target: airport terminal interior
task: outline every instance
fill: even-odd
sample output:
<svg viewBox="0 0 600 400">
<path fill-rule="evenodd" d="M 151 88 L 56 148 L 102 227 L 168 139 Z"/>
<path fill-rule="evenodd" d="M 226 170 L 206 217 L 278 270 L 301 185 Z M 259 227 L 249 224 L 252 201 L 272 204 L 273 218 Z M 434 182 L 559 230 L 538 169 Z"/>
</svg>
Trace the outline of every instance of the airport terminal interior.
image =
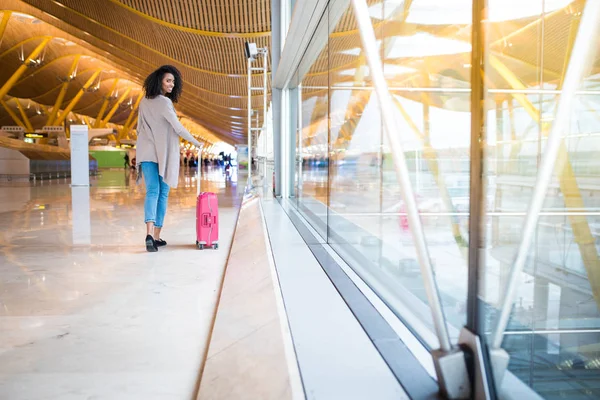
<svg viewBox="0 0 600 400">
<path fill-rule="evenodd" d="M 51 399 L 322 399 L 326 400 L 445 399 L 600 399 L 600 0 L 0 0 L 0 400 Z M 197 141 L 174 137 L 180 148 L 157 142 L 179 156 L 167 168 L 179 165 L 177 185 L 172 185 L 161 237 L 167 244 L 150 253 L 144 243 L 146 187 L 135 152 L 146 120 L 140 116 L 146 77 L 163 64 L 180 70 L 183 93 L 174 107 L 178 121 Z M 200 240 L 199 229 L 212 217 L 219 235 L 214 247 Z M 217 194 L 219 209 L 201 215 L 201 198 L 208 192 Z"/>
</svg>

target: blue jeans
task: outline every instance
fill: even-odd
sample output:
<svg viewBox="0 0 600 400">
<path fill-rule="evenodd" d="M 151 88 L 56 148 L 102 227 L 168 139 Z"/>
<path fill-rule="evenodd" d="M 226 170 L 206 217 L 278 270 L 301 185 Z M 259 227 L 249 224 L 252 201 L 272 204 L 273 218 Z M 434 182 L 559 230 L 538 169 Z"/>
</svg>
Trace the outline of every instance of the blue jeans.
<svg viewBox="0 0 600 400">
<path fill-rule="evenodd" d="M 142 177 L 143 176 L 146 188 L 146 194 L 144 206 L 145 218 L 145 222 L 154 222 L 155 227 L 162 228 L 166 212 L 170 187 L 164 182 L 162 177 L 159 175 L 158 164 L 154 162 L 141 162 Z"/>
</svg>

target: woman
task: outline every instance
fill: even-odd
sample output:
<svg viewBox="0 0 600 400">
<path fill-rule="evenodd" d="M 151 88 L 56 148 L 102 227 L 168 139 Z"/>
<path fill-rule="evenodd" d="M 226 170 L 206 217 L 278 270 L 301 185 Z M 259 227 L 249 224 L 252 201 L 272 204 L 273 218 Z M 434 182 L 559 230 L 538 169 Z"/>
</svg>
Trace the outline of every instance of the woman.
<svg viewBox="0 0 600 400">
<path fill-rule="evenodd" d="M 148 76 L 144 83 L 145 96 L 140 103 L 138 114 L 136 156 L 138 164 L 138 179 L 143 176 L 146 188 L 146 194 L 144 208 L 147 233 L 145 241 L 147 252 L 157 252 L 159 247 L 168 244 L 160 236 L 166 211 L 169 192 L 170 188 L 176 188 L 178 183 L 180 159 L 179 154 L 180 150 L 179 137 L 184 139 L 200 148 L 201 144 L 187 131 L 179 121 L 175 112 L 173 104 L 177 102 L 182 92 L 182 82 L 180 73 L 174 66 L 166 65 L 159 68 Z"/>
</svg>

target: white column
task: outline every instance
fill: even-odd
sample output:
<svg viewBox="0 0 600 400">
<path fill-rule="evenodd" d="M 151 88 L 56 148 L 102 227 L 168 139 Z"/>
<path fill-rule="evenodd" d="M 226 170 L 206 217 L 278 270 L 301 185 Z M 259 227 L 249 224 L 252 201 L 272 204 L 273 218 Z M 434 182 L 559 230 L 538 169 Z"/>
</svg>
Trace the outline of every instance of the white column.
<svg viewBox="0 0 600 400">
<path fill-rule="evenodd" d="M 88 129 L 87 125 L 71 125 L 70 129 L 71 133 L 70 139 L 71 157 L 71 186 L 89 186 L 89 144 Z"/>
</svg>

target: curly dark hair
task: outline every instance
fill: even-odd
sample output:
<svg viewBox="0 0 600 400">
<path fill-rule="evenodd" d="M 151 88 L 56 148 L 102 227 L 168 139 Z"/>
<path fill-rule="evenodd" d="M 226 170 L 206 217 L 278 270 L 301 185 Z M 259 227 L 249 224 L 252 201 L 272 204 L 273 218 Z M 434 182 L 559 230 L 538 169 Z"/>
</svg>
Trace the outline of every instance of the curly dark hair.
<svg viewBox="0 0 600 400">
<path fill-rule="evenodd" d="M 145 97 L 150 99 L 154 98 L 162 93 L 162 79 L 166 73 L 170 73 L 174 76 L 175 80 L 174 86 L 171 92 L 166 94 L 165 96 L 171 99 L 173 103 L 177 103 L 178 100 L 182 92 L 183 84 L 179 70 L 175 67 L 171 65 L 163 65 L 152 73 L 145 79 L 144 84 Z"/>
</svg>

